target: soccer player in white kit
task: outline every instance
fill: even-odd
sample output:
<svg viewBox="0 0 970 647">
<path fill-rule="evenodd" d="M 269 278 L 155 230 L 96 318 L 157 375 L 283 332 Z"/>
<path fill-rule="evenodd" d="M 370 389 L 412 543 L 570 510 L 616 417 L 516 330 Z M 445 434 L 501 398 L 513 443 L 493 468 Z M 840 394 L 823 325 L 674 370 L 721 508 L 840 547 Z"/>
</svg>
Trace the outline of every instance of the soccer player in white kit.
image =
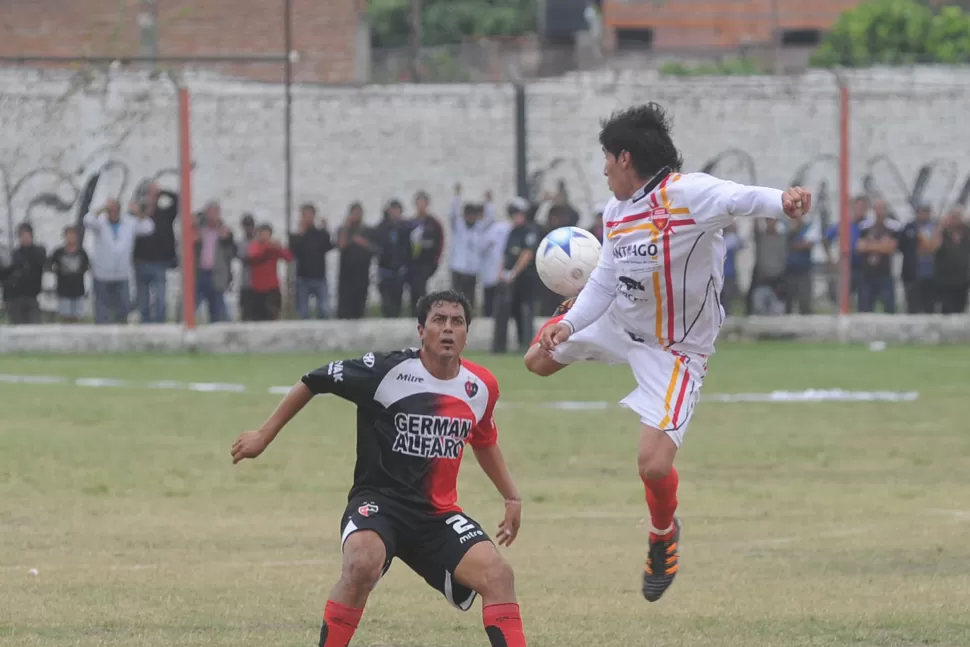
<svg viewBox="0 0 970 647">
<path fill-rule="evenodd" d="M 652 103 L 615 114 L 603 123 L 600 140 L 605 156 L 605 173 L 614 196 L 605 208 L 602 252 L 597 266 L 574 303 L 566 302 L 544 326 L 524 359 L 528 369 L 545 377 L 580 360 L 630 364 L 638 387 L 620 402 L 639 415 L 642 423 L 637 460 L 651 519 L 650 543 L 643 578 L 642 594 L 651 602 L 658 600 L 673 581 L 678 568 L 680 523 L 675 516 L 679 478 L 673 464 L 691 419 L 725 313 L 719 300 L 723 279 L 724 244 L 721 231 L 736 217 L 797 217 L 809 212 L 812 195 L 800 186 L 786 190 L 743 185 L 699 173 L 679 173 L 683 161 L 670 137 L 670 122 L 661 106 Z"/>
</svg>

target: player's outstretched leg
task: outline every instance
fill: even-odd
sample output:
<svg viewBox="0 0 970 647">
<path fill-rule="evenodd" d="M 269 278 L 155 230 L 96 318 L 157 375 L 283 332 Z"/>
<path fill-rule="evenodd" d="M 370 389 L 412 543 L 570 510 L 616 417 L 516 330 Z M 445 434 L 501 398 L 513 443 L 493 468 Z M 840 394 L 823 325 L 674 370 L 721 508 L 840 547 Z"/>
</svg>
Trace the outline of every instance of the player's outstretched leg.
<svg viewBox="0 0 970 647">
<path fill-rule="evenodd" d="M 645 425 L 642 430 L 638 455 L 639 472 L 645 488 L 646 500 L 650 511 L 651 527 L 648 554 L 644 570 L 642 590 L 644 597 L 651 602 L 657 601 L 674 581 L 679 565 L 678 545 L 680 534 L 680 522 L 675 516 L 679 478 L 673 463 L 678 447 L 666 433 Z"/>
<path fill-rule="evenodd" d="M 543 377 L 550 376 L 566 366 L 554 360 L 538 346 L 538 341 L 544 329 L 561 321 L 576 299 L 570 298 L 561 303 L 552 317 L 544 323 L 538 332 L 524 358 L 524 363 L 527 369 L 534 374 Z"/>
<path fill-rule="evenodd" d="M 455 579 L 464 586 L 476 592 L 482 597 L 483 615 L 483 622 L 491 647 L 526 647 L 526 643 L 521 616 L 515 593 L 513 570 L 506 560 L 500 555 L 493 544 L 489 542 L 481 542 L 469 549 L 455 570 Z"/>
<path fill-rule="evenodd" d="M 319 642 L 319 647 L 347 647 L 351 640 L 359 624 L 368 596 L 382 576 L 386 562 L 386 548 L 380 536 L 375 531 L 361 530 L 350 535 L 344 544 L 342 569 L 340 579 L 334 587 L 326 604 Z"/>
</svg>

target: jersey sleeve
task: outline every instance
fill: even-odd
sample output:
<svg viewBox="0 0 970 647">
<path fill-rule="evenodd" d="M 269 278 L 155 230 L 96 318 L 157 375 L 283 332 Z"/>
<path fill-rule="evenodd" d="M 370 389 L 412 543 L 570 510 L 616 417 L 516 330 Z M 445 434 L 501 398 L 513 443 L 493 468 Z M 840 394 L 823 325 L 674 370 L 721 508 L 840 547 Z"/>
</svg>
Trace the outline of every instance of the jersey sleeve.
<svg viewBox="0 0 970 647">
<path fill-rule="evenodd" d="M 483 379 L 489 393 L 489 398 L 484 415 L 472 432 L 468 442 L 474 448 L 487 448 L 497 444 L 498 436 L 497 424 L 494 419 L 494 410 L 499 397 L 499 388 L 496 378 L 489 372 Z"/>
<path fill-rule="evenodd" d="M 693 173 L 689 176 L 693 185 L 689 189 L 688 205 L 690 213 L 701 227 L 710 230 L 720 229 L 728 225 L 735 217 L 757 217 L 781 219 L 786 217 L 782 205 L 783 191 L 768 187 L 744 185 L 732 181 L 719 179 L 704 173 Z"/>
<path fill-rule="evenodd" d="M 363 405 L 371 402 L 381 381 L 389 369 L 391 363 L 388 357 L 382 354 L 368 353 L 359 358 L 337 360 L 305 374 L 301 380 L 314 395 L 331 394 L 359 405 Z"/>
</svg>

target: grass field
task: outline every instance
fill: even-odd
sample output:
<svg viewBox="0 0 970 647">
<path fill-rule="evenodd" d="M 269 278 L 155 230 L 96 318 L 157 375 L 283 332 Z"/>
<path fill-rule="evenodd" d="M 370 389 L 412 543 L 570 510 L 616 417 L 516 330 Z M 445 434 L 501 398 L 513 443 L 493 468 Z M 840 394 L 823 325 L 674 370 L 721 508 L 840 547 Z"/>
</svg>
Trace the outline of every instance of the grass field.
<svg viewBox="0 0 970 647">
<path fill-rule="evenodd" d="M 711 362 L 705 395 L 811 388 L 919 391 L 918 401 L 897 403 L 701 403 L 677 463 L 681 473 L 682 565 L 677 581 L 660 602 L 650 605 L 638 593 L 645 541 L 643 497 L 635 466 L 636 416 L 621 408 L 567 411 L 539 406 L 550 400 L 618 401 L 631 387 L 624 367 L 581 366 L 546 381 L 527 375 L 517 358 L 477 358 L 498 374 L 507 406 L 497 413 L 501 443 L 525 499 L 521 536 L 505 553 L 514 566 L 530 646 L 719 647 L 863 645 L 970 645 L 970 373 L 970 347 L 892 348 L 877 354 L 857 346 L 727 345 Z M 326 397 L 315 401 L 258 461 L 232 467 L 228 448 L 239 432 L 259 425 L 279 400 L 265 389 L 289 383 L 331 357 L 225 356 L 0 357 L 1 374 L 245 383 L 250 393 L 207 393 L 139 388 L 0 383 L 0 642 L 4 647 L 133 646 L 277 647 L 315 645 L 323 603 L 339 569 L 338 523 L 353 469 L 353 407 Z M 398 561 L 373 595 L 354 646 L 487 646 L 478 607 L 462 615 Z M 494 533 L 503 504 L 470 457 L 460 480 L 461 504 Z"/>
</svg>

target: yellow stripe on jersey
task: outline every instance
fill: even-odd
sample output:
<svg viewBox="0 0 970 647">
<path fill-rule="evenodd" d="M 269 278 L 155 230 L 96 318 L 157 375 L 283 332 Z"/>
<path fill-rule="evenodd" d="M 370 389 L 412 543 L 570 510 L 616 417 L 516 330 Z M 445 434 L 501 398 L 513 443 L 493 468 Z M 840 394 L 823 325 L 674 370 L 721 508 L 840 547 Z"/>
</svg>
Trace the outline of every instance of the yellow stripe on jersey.
<svg viewBox="0 0 970 647">
<path fill-rule="evenodd" d="M 653 281 L 653 288 L 656 305 L 656 336 L 658 344 L 662 347 L 666 346 L 663 339 L 663 299 L 661 291 L 661 286 L 660 271 L 653 273 L 652 277 Z"/>
<path fill-rule="evenodd" d="M 681 370 L 681 362 L 675 357 L 673 373 L 666 392 L 664 405 L 665 409 L 665 416 L 660 424 L 660 430 L 664 430 L 671 422 L 671 404 Z"/>
</svg>

